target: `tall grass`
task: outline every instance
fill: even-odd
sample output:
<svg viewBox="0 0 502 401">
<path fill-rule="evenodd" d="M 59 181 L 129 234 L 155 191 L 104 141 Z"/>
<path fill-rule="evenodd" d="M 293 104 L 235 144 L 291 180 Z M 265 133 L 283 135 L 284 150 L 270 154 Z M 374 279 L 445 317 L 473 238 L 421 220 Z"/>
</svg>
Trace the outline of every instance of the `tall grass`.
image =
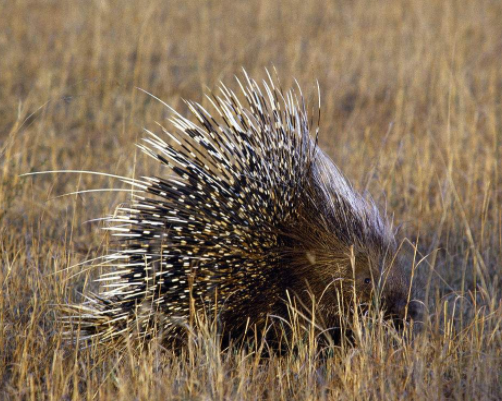
<svg viewBox="0 0 502 401">
<path fill-rule="evenodd" d="M 0 320 L 0 398 L 7 399 L 275 399 L 502 399 L 501 279 L 502 241 L 502 70 L 499 65 L 502 46 L 502 3 L 495 0 L 294 1 L 118 1 L 13 0 L 0 2 Z M 203 95 L 207 87 L 215 89 L 221 79 L 229 85 L 243 66 L 255 78 L 265 78 L 264 67 L 276 67 L 286 88 L 297 78 L 311 104 L 316 105 L 318 79 L 322 98 L 321 145 L 360 190 L 367 189 L 394 216 L 420 282 L 426 310 L 424 329 L 412 342 L 393 328 L 364 319 L 355 347 L 346 345 L 319 356 L 315 341 L 300 342 L 295 351 L 284 355 L 239 347 L 223 352 L 209 324 L 203 324 L 192 334 L 191 347 L 175 354 L 154 341 L 143 352 L 105 353 L 99 346 L 83 351 L 62 342 L 61 329 L 55 318 L 54 305 L 76 300 L 96 275 L 84 262 L 107 252 L 108 240 L 94 219 L 113 212 L 114 206 L 130 201 L 128 190 L 60 196 L 82 190 L 121 187 L 112 178 L 81 174 L 59 174 L 22 178 L 23 173 L 48 170 L 90 170 L 128 176 L 163 174 L 159 168 L 136 150 L 142 129 L 170 117 L 167 110 L 135 87 L 149 91 L 184 113 L 183 97 L 206 103 Z"/>
</svg>

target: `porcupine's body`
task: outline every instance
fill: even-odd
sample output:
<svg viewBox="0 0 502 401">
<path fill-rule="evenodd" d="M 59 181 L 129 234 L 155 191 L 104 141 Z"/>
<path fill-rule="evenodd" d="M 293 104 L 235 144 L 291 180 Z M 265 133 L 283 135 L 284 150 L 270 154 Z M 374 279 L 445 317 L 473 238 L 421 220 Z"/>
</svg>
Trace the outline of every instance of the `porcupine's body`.
<svg viewBox="0 0 502 401">
<path fill-rule="evenodd" d="M 292 90 L 285 94 L 270 81 L 261 86 L 246 76 L 243 104 L 233 92 L 222 85 L 220 97 L 213 97 L 216 119 L 198 104 L 187 102 L 197 124 L 177 114 L 172 121 L 177 134 L 162 129 L 165 140 L 151 132 L 142 148 L 171 170 L 164 178 L 147 178 L 133 183 L 139 191 L 132 206 L 118 209 L 118 215 L 110 219 L 116 234 L 121 237 L 121 249 L 107 257 L 114 269 L 101 275 L 105 290 L 85 303 L 71 307 L 77 314 L 83 339 L 95 336 L 102 341 L 124 338 L 149 338 L 154 328 L 167 339 L 177 337 L 190 314 L 190 298 L 196 309 L 217 307 L 224 329 L 229 333 L 241 333 L 245 326 L 262 325 L 270 314 L 284 315 L 286 293 L 304 300 L 312 293 L 319 302 L 326 326 L 337 326 L 346 301 L 353 299 L 354 288 L 360 303 L 368 302 L 377 284 L 388 309 L 402 318 L 408 294 L 408 283 L 400 266 L 394 262 L 396 243 L 390 227 L 372 202 L 357 193 L 311 138 L 303 97 Z"/>
</svg>

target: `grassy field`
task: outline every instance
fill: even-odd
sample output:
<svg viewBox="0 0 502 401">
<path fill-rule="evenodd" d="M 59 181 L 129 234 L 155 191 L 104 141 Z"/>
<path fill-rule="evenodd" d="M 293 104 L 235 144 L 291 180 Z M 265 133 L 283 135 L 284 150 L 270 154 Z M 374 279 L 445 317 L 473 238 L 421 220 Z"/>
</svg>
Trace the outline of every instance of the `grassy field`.
<svg viewBox="0 0 502 401">
<path fill-rule="evenodd" d="M 269 399 L 332 399 L 337 400 L 392 399 L 502 399 L 502 271 L 502 2 L 497 0 L 281 1 L 123 1 L 3 0 L 0 9 L 0 399 L 40 400 Z M 176 355 L 155 342 L 143 353 L 106 354 L 97 347 L 82 352 L 63 342 L 54 305 L 81 299 L 79 293 L 90 286 L 97 273 L 84 262 L 107 252 L 109 239 L 92 220 L 112 213 L 115 207 L 131 200 L 126 190 L 60 196 L 83 190 L 127 187 L 107 177 L 81 174 L 60 174 L 20 177 L 23 173 L 52 170 L 89 170 L 129 176 L 162 174 L 159 166 L 136 149 L 143 130 L 170 117 L 166 108 L 135 88 L 140 86 L 186 114 L 182 98 L 208 103 L 202 95 L 221 81 L 237 89 L 233 76 L 244 68 L 257 79 L 266 78 L 265 68 L 276 67 L 283 86 L 289 88 L 297 78 L 310 105 L 316 106 L 318 79 L 322 100 L 320 144 L 359 189 L 369 188 L 374 198 L 401 224 L 401 235 L 420 280 L 420 295 L 426 306 L 424 329 L 413 341 L 389 327 L 364 327 L 354 346 L 337 348 L 327 357 L 319 356 L 312 342 L 287 355 L 268 355 L 242 349 L 222 352 L 210 331 L 199 330 L 187 351 Z"/>
</svg>

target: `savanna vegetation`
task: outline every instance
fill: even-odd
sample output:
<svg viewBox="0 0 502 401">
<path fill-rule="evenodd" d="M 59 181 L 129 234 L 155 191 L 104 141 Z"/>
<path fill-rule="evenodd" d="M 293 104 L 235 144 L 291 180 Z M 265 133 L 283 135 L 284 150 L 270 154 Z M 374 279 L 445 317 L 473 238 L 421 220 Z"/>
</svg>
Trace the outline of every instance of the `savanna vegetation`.
<svg viewBox="0 0 502 401">
<path fill-rule="evenodd" d="M 0 399 L 17 400 L 283 399 L 384 400 L 502 399 L 502 274 L 502 2 L 497 0 L 279 1 L 186 1 L 180 0 L 122 1 L 0 0 Z M 81 292 L 96 287 L 92 280 L 100 273 L 87 262 L 106 253 L 111 244 L 98 218 L 113 213 L 115 206 L 130 202 L 130 187 L 109 177 L 79 172 L 21 176 L 29 172 L 63 170 L 103 172 L 132 177 L 163 174 L 159 165 L 137 150 L 143 128 L 166 122 L 171 113 L 160 103 L 137 88 L 146 90 L 186 114 L 185 97 L 209 105 L 203 94 L 223 82 L 237 90 L 233 76 L 244 68 L 256 79 L 266 78 L 265 68 L 276 68 L 283 87 L 289 88 L 297 78 L 312 109 L 317 106 L 317 80 L 321 91 L 322 110 L 320 144 L 360 191 L 367 188 L 400 228 L 399 235 L 425 307 L 423 329 L 416 335 L 361 316 L 353 345 L 345 344 L 319 354 L 315 337 L 298 343 L 290 353 L 260 352 L 266 343 L 223 350 L 211 325 L 201 322 L 191 334 L 188 348 L 176 353 L 154 340 L 142 351 L 106 352 L 95 344 L 85 351 L 63 340 L 56 305 L 82 300 Z"/>
</svg>

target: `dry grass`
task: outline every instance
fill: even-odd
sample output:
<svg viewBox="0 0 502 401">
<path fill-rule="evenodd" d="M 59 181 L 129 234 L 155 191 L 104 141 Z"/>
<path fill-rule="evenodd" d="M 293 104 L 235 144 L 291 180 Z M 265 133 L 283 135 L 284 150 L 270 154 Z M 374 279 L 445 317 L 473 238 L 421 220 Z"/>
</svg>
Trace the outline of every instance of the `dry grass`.
<svg viewBox="0 0 502 401">
<path fill-rule="evenodd" d="M 104 400 L 201 399 L 502 399 L 501 277 L 502 243 L 502 68 L 502 3 L 496 0 L 292 1 L 122 1 L 0 0 L 0 399 L 100 399 Z M 115 205 L 129 200 L 125 192 L 107 192 L 57 197 L 77 190 L 117 187 L 117 183 L 101 176 L 65 174 L 20 178 L 20 174 L 32 171 L 72 169 L 100 171 L 129 176 L 160 171 L 134 147 L 144 128 L 167 118 L 167 110 L 134 87 L 144 88 L 182 111 L 181 97 L 203 101 L 203 91 L 222 80 L 232 85 L 232 76 L 243 67 L 256 78 L 265 77 L 264 67 L 276 66 L 285 88 L 297 77 L 311 103 L 316 103 L 316 78 L 322 93 L 321 145 L 360 189 L 368 186 L 375 197 L 392 211 L 405 237 L 418 246 L 414 263 L 423 283 L 423 298 L 427 306 L 425 328 L 415 341 L 407 341 L 396 331 L 365 321 L 356 347 L 338 348 L 322 359 L 308 342 L 294 354 L 264 356 L 251 350 L 221 351 L 210 331 L 199 330 L 186 354 L 174 355 L 154 343 L 143 354 L 105 355 L 98 349 L 81 352 L 62 342 L 60 329 L 55 320 L 54 305 L 75 298 L 91 278 L 84 266 L 63 270 L 106 252 L 106 240 L 97 223 L 85 222 L 112 212 Z"/>
</svg>

